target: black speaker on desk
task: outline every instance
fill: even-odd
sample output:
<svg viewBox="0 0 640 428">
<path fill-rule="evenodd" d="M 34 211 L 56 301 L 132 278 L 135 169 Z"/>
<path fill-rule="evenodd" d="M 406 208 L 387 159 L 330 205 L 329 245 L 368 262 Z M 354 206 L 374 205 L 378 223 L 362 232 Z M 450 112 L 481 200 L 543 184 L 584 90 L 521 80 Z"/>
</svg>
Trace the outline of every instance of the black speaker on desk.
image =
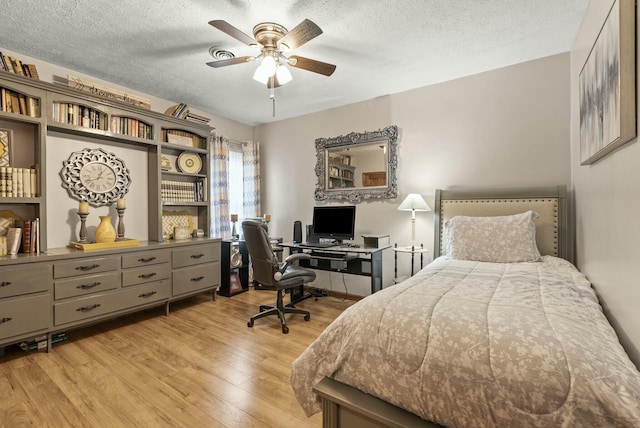
<svg viewBox="0 0 640 428">
<path fill-rule="evenodd" d="M 302 241 L 302 225 L 301 221 L 294 221 L 293 230 L 293 242 L 296 243 L 301 243 Z"/>
<path fill-rule="evenodd" d="M 306 228 L 306 242 L 312 243 L 316 243 L 320 241 L 319 240 L 317 237 L 316 238 L 313 232 L 313 225 L 307 225 Z"/>
</svg>

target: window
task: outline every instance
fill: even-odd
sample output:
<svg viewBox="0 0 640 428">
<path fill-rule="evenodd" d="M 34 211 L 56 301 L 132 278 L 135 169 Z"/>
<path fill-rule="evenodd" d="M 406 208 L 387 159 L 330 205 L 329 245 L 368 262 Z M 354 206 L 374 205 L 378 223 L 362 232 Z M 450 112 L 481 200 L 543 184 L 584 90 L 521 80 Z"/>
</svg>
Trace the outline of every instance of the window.
<svg viewBox="0 0 640 428">
<path fill-rule="evenodd" d="M 229 163 L 228 168 L 229 182 L 228 186 L 229 208 L 229 213 L 237 213 L 240 219 L 245 217 L 243 210 L 244 203 L 243 198 L 243 184 L 244 180 L 243 165 L 243 158 L 242 147 L 238 144 L 229 144 Z"/>
</svg>

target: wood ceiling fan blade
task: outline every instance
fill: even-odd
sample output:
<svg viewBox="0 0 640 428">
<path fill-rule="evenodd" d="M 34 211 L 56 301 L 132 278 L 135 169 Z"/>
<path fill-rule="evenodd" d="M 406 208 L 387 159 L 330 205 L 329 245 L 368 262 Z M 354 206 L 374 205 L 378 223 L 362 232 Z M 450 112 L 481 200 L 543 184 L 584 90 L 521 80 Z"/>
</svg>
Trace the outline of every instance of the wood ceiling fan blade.
<svg viewBox="0 0 640 428">
<path fill-rule="evenodd" d="M 227 22 L 223 20 L 213 20 L 208 22 L 209 24 L 223 32 L 249 46 L 254 45 L 258 45 L 255 39 L 249 36 Z"/>
<path fill-rule="evenodd" d="M 240 57 L 233 58 L 207 62 L 206 64 L 212 67 L 217 68 L 223 67 L 236 64 L 244 63 L 253 60 L 253 56 L 244 56 Z"/>
<path fill-rule="evenodd" d="M 322 30 L 315 23 L 308 19 L 306 19 L 299 24 L 285 35 L 278 41 L 278 46 L 285 45 L 292 50 L 302 45 L 323 33 Z"/>
<path fill-rule="evenodd" d="M 288 58 L 288 64 L 294 67 L 303 69 L 328 76 L 332 75 L 336 68 L 335 65 L 307 58 L 294 55 Z"/>
</svg>

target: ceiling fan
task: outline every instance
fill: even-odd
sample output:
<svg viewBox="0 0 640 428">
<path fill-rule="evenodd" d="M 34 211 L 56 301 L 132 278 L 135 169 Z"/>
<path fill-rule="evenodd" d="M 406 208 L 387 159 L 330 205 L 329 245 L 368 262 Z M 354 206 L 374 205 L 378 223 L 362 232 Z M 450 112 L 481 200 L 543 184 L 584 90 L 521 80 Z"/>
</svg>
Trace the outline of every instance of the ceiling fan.
<svg viewBox="0 0 640 428">
<path fill-rule="evenodd" d="M 257 56 L 245 56 L 206 62 L 210 66 L 216 68 L 249 62 L 263 57 L 261 65 L 257 68 L 253 78 L 271 88 L 278 87 L 292 80 L 291 74 L 285 65 L 306 70 L 327 76 L 331 76 L 336 69 L 335 65 L 308 58 L 295 55 L 287 56 L 286 53 L 301 46 L 321 34 L 322 30 L 309 19 L 307 18 L 290 31 L 280 24 L 268 22 L 257 24 L 253 29 L 253 38 L 241 31 L 224 20 L 213 20 L 208 22 L 212 26 L 247 45 L 261 49 Z"/>
</svg>

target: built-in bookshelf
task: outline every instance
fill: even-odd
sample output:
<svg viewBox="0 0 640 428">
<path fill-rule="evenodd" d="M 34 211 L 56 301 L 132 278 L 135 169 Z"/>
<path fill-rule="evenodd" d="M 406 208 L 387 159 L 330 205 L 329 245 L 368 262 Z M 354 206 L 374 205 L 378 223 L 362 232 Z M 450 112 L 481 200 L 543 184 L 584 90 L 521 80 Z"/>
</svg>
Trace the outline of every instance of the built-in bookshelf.
<svg viewBox="0 0 640 428">
<path fill-rule="evenodd" d="M 38 247 L 42 252 L 47 250 L 46 234 L 48 226 L 46 216 L 46 168 L 44 157 L 47 144 L 47 136 L 50 132 L 97 139 L 107 147 L 112 144 L 120 147 L 129 145 L 138 152 L 142 149 L 147 151 L 149 241 L 163 241 L 163 213 L 167 208 L 189 211 L 194 218 L 193 228 L 203 229 L 207 237 L 210 216 L 208 183 L 209 179 L 208 161 L 210 126 L 121 103 L 61 85 L 44 82 L 12 73 L 0 72 L 0 90 L 3 95 L 0 114 L 0 138 L 4 130 L 11 141 L 8 145 L 12 154 L 9 159 L 0 160 L 0 175 L 5 177 L 4 185 L 0 191 L 0 219 L 3 212 L 9 211 L 25 221 L 38 220 Z M 9 196 L 6 178 L 10 167 L 12 177 L 22 177 L 21 193 L 11 181 L 11 192 Z M 170 158 L 172 170 L 163 170 L 161 161 Z M 25 186 L 26 170 L 29 177 L 29 185 Z"/>
<path fill-rule="evenodd" d="M 0 173 L 4 178 L 0 199 L 0 270 L 2 274 L 0 292 L 0 348 L 23 341 L 29 344 L 54 343 L 60 332 L 163 304 L 168 316 L 170 302 L 207 291 L 215 298 L 220 282 L 220 240 L 209 237 L 208 142 L 212 127 L 126 104 L 56 84 L 44 82 L 12 72 L 0 71 L 0 91 L 3 97 L 0 112 Z M 127 239 L 112 243 L 114 247 L 87 248 L 69 245 L 63 248 L 48 248 L 47 231 L 68 227 L 70 236 L 83 226 L 58 221 L 51 225 L 47 218 L 47 204 L 52 203 L 51 218 L 54 210 L 69 211 L 69 219 L 76 219 L 75 209 L 69 210 L 69 201 L 47 200 L 47 183 L 53 195 L 62 178 L 51 172 L 47 181 L 47 167 L 56 172 L 61 167 L 55 159 L 72 153 L 68 146 L 61 151 L 59 141 L 69 143 L 84 142 L 129 154 L 147 165 L 135 165 L 147 200 L 137 200 L 135 205 L 147 205 L 148 240 Z M 165 242 L 165 230 L 169 221 L 176 222 L 176 228 L 184 225 L 204 230 L 193 239 L 181 233 L 181 238 Z M 166 185 L 179 188 L 180 192 L 165 198 Z M 169 141 L 165 135 L 180 131 L 183 140 Z M 165 156 L 174 167 L 174 171 L 163 171 Z M 7 187 L 9 168 L 12 176 Z M 17 254 L 4 255 L 14 249 Z"/>
<path fill-rule="evenodd" d="M 36 223 L 40 224 L 46 216 L 46 188 L 42 175 L 45 167 L 43 163 L 45 122 L 42 116 L 42 104 L 46 97 L 46 92 L 41 89 L 24 83 L 37 82 L 22 76 L 7 80 L 0 80 L 0 228 L 5 239 L 0 241 L 0 255 L 15 253 L 31 253 L 35 250 L 45 250 L 47 246 L 46 237 L 42 235 L 40 227 L 31 229 L 31 225 Z M 23 237 L 23 231 L 28 228 L 27 236 Z M 10 233 L 11 228 L 20 229 Z M 8 72 L 0 74 L 5 75 L 11 76 Z"/>
</svg>

